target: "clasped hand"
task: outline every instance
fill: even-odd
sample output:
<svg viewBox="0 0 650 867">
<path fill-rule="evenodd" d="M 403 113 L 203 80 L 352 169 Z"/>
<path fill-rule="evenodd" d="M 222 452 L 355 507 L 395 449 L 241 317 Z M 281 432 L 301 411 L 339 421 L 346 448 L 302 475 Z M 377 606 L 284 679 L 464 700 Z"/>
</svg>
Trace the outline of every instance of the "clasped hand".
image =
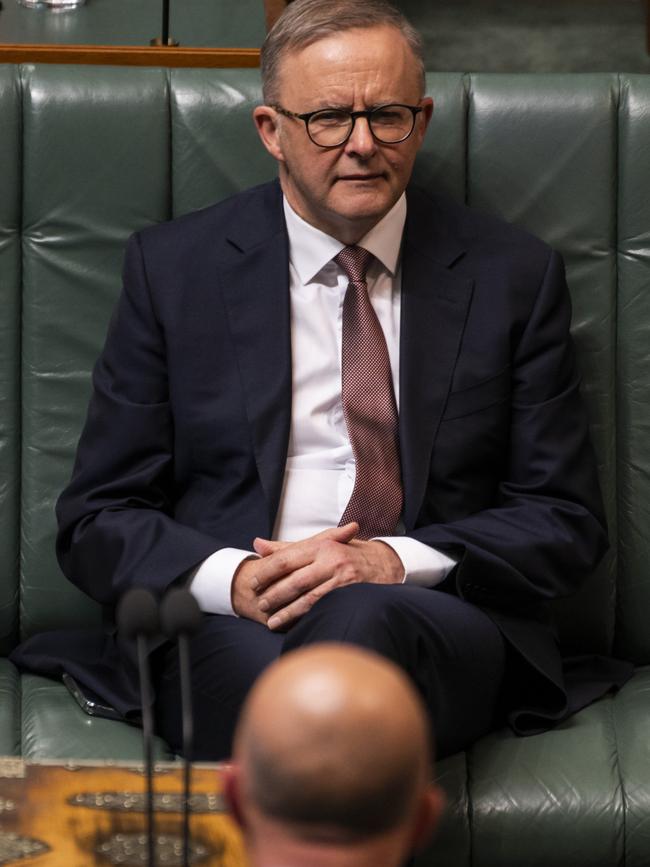
<svg viewBox="0 0 650 867">
<path fill-rule="evenodd" d="M 359 530 L 358 524 L 354 522 L 342 526 L 328 529 L 306 539 L 295 542 L 272 541 L 258 538 L 254 540 L 254 549 L 261 559 L 250 559 L 243 562 L 235 574 L 232 589 L 233 610 L 239 615 L 265 624 L 273 631 L 284 630 L 309 611 L 317 601 L 332 590 L 349 584 L 365 582 L 386 584 L 399 583 L 403 580 L 404 570 L 401 560 L 390 546 L 380 541 L 362 541 L 355 538 Z"/>
</svg>

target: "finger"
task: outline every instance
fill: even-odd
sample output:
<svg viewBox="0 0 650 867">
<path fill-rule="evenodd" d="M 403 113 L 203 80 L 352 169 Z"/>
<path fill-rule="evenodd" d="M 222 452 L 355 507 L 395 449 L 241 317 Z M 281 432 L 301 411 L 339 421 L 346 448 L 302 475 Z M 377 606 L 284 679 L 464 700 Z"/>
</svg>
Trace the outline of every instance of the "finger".
<svg viewBox="0 0 650 867">
<path fill-rule="evenodd" d="M 268 616 L 285 607 L 301 596 L 306 594 L 333 577 L 331 567 L 326 563 L 316 561 L 295 571 L 274 583 L 258 596 L 258 604 L 259 610 Z"/>
<path fill-rule="evenodd" d="M 259 538 L 255 538 L 253 542 L 253 547 L 256 553 L 263 557 L 267 556 L 277 550 L 281 550 L 282 548 L 286 547 L 291 543 L 280 541 L 275 541 Z"/>
<path fill-rule="evenodd" d="M 257 561 L 257 568 L 251 585 L 258 595 L 265 590 L 272 585 L 313 561 L 313 551 L 304 543 L 291 543 L 280 549 L 267 554 Z"/>
<path fill-rule="evenodd" d="M 307 542 L 311 540 L 330 539 L 344 543 L 351 541 L 355 538 L 359 530 L 359 526 L 357 522 L 351 522 L 345 525 L 326 529 L 302 541 Z M 293 543 L 277 540 L 269 540 L 256 537 L 253 542 L 253 546 L 256 553 L 263 557 L 287 547 Z"/>
<path fill-rule="evenodd" d="M 358 532 L 358 525 L 355 521 L 341 527 L 329 528 L 304 540 L 284 544 L 282 547 L 265 556 L 258 562 L 253 587 L 259 593 L 282 578 L 287 576 L 312 562 L 324 542 L 337 542 L 345 544 L 351 541 Z"/>
<path fill-rule="evenodd" d="M 336 579 L 331 579 L 319 585 L 275 613 L 268 619 L 267 626 L 273 631 L 283 631 L 292 625 L 308 612 L 319 599 L 326 595 L 338 586 Z"/>
</svg>

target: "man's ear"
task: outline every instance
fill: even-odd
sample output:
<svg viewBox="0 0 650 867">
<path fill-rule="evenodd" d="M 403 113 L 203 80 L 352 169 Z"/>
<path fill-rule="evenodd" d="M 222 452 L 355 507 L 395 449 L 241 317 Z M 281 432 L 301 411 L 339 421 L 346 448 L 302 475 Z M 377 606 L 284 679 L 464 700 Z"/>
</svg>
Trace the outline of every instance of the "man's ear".
<svg viewBox="0 0 650 867">
<path fill-rule="evenodd" d="M 284 162 L 284 157 L 279 139 L 279 116 L 276 110 L 269 106 L 264 105 L 256 107 L 253 111 L 253 119 L 262 142 L 269 153 L 279 162 Z"/>
<path fill-rule="evenodd" d="M 236 763 L 230 763 L 222 767 L 221 775 L 223 783 L 223 795 L 230 814 L 241 828 L 245 828 L 246 823 L 242 808 L 240 787 L 241 777 L 240 766 Z"/>
<path fill-rule="evenodd" d="M 419 807 L 415 817 L 412 839 L 412 849 L 417 851 L 424 847 L 431 837 L 438 825 L 446 802 L 444 794 L 440 788 L 431 783 L 422 795 Z"/>
<path fill-rule="evenodd" d="M 422 120 L 420 122 L 420 143 L 422 142 L 427 128 L 432 117 L 434 108 L 434 103 L 432 97 L 424 97 L 421 101 L 421 105 L 423 110 L 419 116 Z"/>
</svg>

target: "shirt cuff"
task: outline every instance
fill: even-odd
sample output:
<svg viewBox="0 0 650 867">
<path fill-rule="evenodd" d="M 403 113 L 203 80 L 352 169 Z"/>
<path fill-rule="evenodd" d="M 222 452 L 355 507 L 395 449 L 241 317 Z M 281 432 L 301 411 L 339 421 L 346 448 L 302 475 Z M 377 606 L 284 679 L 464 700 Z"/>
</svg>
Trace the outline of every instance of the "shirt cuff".
<svg viewBox="0 0 650 867">
<path fill-rule="evenodd" d="M 198 566 L 190 580 L 188 588 L 196 600 L 201 611 L 208 613 L 237 616 L 232 606 L 231 593 L 232 582 L 236 571 L 244 560 L 259 557 L 253 552 L 232 548 L 222 548 L 211 555 Z"/>
<path fill-rule="evenodd" d="M 404 567 L 405 573 L 402 583 L 411 584 L 424 587 L 432 587 L 443 581 L 456 564 L 456 560 L 437 550 L 417 540 L 404 536 L 393 536 L 391 537 L 376 537 L 376 539 L 390 546 L 400 558 Z"/>
</svg>

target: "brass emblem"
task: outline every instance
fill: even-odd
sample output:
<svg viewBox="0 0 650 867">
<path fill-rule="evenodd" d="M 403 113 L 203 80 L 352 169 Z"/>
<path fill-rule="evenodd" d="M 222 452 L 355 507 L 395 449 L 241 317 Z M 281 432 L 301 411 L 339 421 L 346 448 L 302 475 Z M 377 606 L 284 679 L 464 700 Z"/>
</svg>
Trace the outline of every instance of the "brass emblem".
<svg viewBox="0 0 650 867">
<path fill-rule="evenodd" d="M 67 802 L 73 806 L 112 811 L 146 812 L 147 806 L 146 793 L 136 792 L 108 792 L 97 792 L 79 793 L 70 797 Z M 208 794 L 195 794 L 190 797 L 190 811 L 197 814 L 202 813 L 223 813 L 225 809 L 223 798 L 214 792 Z M 155 811 L 162 813 L 179 813 L 183 811 L 183 796 L 179 793 L 155 793 L 153 801 Z"/>
<path fill-rule="evenodd" d="M 98 844 L 95 850 L 97 854 L 111 863 L 123 867 L 143 867 L 148 861 L 147 834 L 135 834 L 119 833 L 112 836 Z M 182 836 L 164 835 L 156 835 L 155 840 L 156 862 L 170 867 L 180 867 L 183 863 L 183 840 Z M 189 864 L 198 864 L 210 856 L 214 857 L 215 853 L 210 851 L 207 846 L 198 841 L 190 840 L 189 853 Z"/>
<path fill-rule="evenodd" d="M 38 840 L 22 837 L 15 833 L 0 831 L 0 865 L 8 864 L 14 861 L 27 858 L 32 858 L 50 851 L 50 847 Z"/>
</svg>

